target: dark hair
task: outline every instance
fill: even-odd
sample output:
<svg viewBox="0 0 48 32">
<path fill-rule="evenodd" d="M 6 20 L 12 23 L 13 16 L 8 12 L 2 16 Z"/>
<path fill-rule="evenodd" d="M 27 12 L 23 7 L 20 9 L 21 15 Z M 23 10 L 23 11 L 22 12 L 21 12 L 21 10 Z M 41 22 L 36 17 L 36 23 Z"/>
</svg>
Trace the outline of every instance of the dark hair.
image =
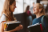
<svg viewBox="0 0 48 32">
<path fill-rule="evenodd" d="M 30 6 L 29 5 L 27 6 L 25 11 L 27 12 L 29 10 Z"/>
</svg>

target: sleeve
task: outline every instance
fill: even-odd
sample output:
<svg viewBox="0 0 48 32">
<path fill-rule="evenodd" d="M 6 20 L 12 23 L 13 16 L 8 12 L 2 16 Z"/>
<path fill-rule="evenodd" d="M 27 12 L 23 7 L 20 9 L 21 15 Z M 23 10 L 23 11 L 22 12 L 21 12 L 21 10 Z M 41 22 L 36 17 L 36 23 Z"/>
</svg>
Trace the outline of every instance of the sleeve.
<svg viewBox="0 0 48 32">
<path fill-rule="evenodd" d="M 47 18 L 44 18 L 44 29 L 45 27 L 44 32 L 48 32 L 48 22 Z"/>
<path fill-rule="evenodd" d="M 6 21 L 6 16 L 4 14 L 1 16 L 0 23 L 3 21 Z"/>
</svg>

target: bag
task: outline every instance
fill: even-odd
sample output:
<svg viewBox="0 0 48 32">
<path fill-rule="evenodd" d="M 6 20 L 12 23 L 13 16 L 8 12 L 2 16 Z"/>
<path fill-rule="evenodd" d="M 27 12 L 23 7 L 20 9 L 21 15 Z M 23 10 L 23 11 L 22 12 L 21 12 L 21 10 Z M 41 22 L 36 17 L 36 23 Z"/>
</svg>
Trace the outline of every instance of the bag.
<svg viewBox="0 0 48 32">
<path fill-rule="evenodd" d="M 42 16 L 41 20 L 43 32 L 45 30 L 44 25 L 44 19 L 46 18 L 48 21 L 48 17 L 44 15 L 45 16 Z"/>
</svg>

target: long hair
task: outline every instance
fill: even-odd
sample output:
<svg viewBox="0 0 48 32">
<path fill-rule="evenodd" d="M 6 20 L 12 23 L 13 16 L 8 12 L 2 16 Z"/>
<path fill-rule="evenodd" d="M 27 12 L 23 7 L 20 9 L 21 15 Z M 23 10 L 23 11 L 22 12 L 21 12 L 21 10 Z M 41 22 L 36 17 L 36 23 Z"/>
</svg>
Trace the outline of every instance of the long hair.
<svg viewBox="0 0 48 32">
<path fill-rule="evenodd" d="M 43 13 L 41 14 L 45 15 L 45 11 L 44 6 L 39 3 L 35 3 L 39 5 L 39 9 L 43 8 L 41 9 L 43 10 L 39 13 Z"/>
<path fill-rule="evenodd" d="M 27 13 L 27 11 L 28 11 L 30 7 L 29 4 L 26 8 L 25 12 Z"/>
<path fill-rule="evenodd" d="M 3 9 L 2 14 L 4 13 L 7 17 L 9 19 L 13 21 L 14 19 L 13 14 L 14 13 L 10 11 L 10 7 L 9 6 L 13 4 L 14 1 L 15 3 L 15 0 L 5 0 Z"/>
</svg>

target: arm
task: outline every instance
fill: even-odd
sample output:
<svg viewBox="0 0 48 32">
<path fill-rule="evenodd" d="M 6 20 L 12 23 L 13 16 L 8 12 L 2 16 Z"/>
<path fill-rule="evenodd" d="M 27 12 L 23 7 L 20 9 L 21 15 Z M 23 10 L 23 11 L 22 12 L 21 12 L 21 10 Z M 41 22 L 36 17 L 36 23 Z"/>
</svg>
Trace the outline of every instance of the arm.
<svg viewBox="0 0 48 32">
<path fill-rule="evenodd" d="M 24 26 L 20 25 L 14 29 L 9 31 L 4 31 L 4 21 L 6 21 L 6 16 L 4 15 L 3 14 L 0 20 L 0 31 L 3 32 L 8 32 L 17 31 L 23 28 L 23 27 Z"/>
<path fill-rule="evenodd" d="M 4 32 L 4 23 L 6 20 L 6 15 L 5 17 L 4 13 L 0 19 L 0 31 L 3 32 Z"/>
<path fill-rule="evenodd" d="M 19 26 L 12 30 L 9 30 L 12 32 L 17 31 L 23 29 L 23 27 L 24 26 L 20 25 Z"/>
<path fill-rule="evenodd" d="M 3 23 L 4 22 L 0 23 L 0 32 L 1 32 L 5 31 L 3 29 Z"/>
<path fill-rule="evenodd" d="M 0 25 L 0 30 L 1 28 L 0 32 L 12 32 L 17 31 L 23 29 L 23 27 L 24 26 L 20 25 L 14 29 L 9 31 L 4 31 L 4 23 L 3 21 Z"/>
<path fill-rule="evenodd" d="M 3 20 L 1 24 L 0 22 L 0 32 L 12 32 L 10 31 L 4 31 L 4 24 Z"/>
<path fill-rule="evenodd" d="M 24 26 L 20 25 L 19 26 L 12 30 L 8 31 L 3 31 L 6 32 L 12 32 L 17 31 L 23 29 L 23 27 Z"/>
</svg>

